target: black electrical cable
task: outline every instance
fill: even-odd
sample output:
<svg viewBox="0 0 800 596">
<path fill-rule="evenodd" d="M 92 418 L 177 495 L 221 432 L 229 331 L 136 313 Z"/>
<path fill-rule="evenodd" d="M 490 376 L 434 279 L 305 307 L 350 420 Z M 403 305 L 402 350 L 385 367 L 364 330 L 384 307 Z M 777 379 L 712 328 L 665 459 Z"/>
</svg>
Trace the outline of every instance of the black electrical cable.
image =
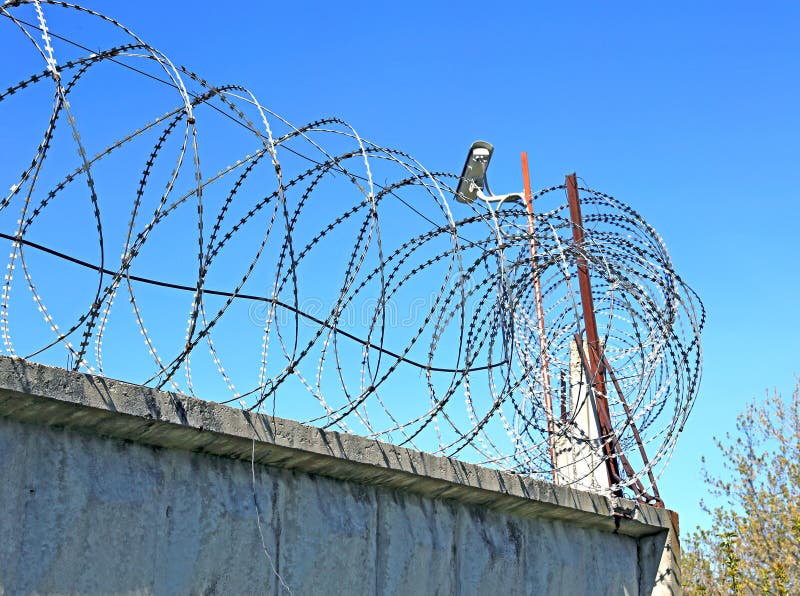
<svg viewBox="0 0 800 596">
<path fill-rule="evenodd" d="M 410 365 L 426 371 L 444 373 L 462 373 L 467 371 L 476 372 L 504 366 L 507 361 L 502 361 L 494 364 L 464 369 L 459 369 L 432 367 L 402 356 L 395 352 L 368 342 L 357 336 L 282 301 L 261 296 L 208 289 L 204 288 L 201 293 L 205 294 L 274 304 L 302 317 L 373 350 L 377 351 Z M 41 244 L 0 232 L 0 238 L 22 244 L 85 268 L 113 276 L 119 272 L 104 268 L 53 249 Z M 197 287 L 171 283 L 135 275 L 126 275 L 130 280 L 155 286 L 191 292 L 195 292 Z"/>
<path fill-rule="evenodd" d="M 180 90 L 178 86 L 169 81 L 137 68 L 110 56 L 108 60 L 139 74 L 175 89 Z M 263 139 L 264 136 L 262 132 L 249 126 L 244 122 L 235 118 L 215 105 L 206 102 L 206 105 L 227 118 Z M 404 199 L 395 193 L 391 193 L 396 199 L 429 223 L 436 225 L 436 223 Z M 66 37 L 55 33 L 48 29 L 48 34 L 56 38 L 85 51 L 92 53 L 92 49 Z M 323 165 L 322 163 L 300 152 L 289 146 L 281 145 L 282 149 L 291 153 L 316 165 Z M 369 180 L 365 177 L 345 170 L 339 166 L 335 166 L 336 171 L 363 181 Z M 41 32 L 42 28 L 23 19 L 13 18 L 18 22 Z M 187 89 L 186 93 L 194 99 L 198 99 L 198 95 Z M 374 185 L 381 189 L 385 188 L 373 180 Z M 11 19 L 10 15 L 3 13 L 2 16 Z M 470 241 L 462 238 L 466 242 Z"/>
</svg>

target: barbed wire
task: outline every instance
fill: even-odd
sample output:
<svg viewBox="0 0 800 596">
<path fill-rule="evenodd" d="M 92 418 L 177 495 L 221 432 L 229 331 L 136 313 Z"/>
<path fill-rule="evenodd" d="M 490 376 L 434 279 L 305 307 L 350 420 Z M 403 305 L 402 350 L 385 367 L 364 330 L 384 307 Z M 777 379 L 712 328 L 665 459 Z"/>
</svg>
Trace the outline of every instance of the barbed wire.
<svg viewBox="0 0 800 596">
<path fill-rule="evenodd" d="M 706 316 L 700 300 L 675 271 L 661 236 L 634 210 L 613 197 L 582 186 L 584 243 L 575 244 L 563 184 L 533 194 L 533 222 L 522 206 L 453 202 L 458 176 L 430 171 L 406 153 L 369 142 L 345 121 L 333 116 L 296 127 L 264 106 L 248 89 L 237 84 L 214 85 L 169 59 L 112 18 L 72 3 L 19 1 L 2 3 L 3 38 L 14 41 L 15 69 L 30 68 L 0 93 L 0 113 L 13 151 L 0 167 L 9 192 L 0 200 L 0 236 L 11 246 L 0 301 L 0 332 L 7 355 L 59 364 L 65 353 L 72 368 L 254 408 L 269 404 L 276 414 L 508 470 L 587 486 L 607 457 L 623 461 L 612 489 L 630 487 L 639 497 L 654 486 L 693 405 L 700 377 L 700 335 Z M 583 321 L 575 271 L 580 258 L 588 264 L 606 371 L 613 371 L 614 387 L 607 395 L 613 432 L 594 437 L 578 419 L 590 408 L 595 379 L 581 362 Z M 49 24 L 63 13 L 78 17 L 108 48 L 96 51 Z M 33 297 L 36 317 L 18 299 L 24 293 Z M 537 278 L 542 296 L 532 291 Z"/>
</svg>

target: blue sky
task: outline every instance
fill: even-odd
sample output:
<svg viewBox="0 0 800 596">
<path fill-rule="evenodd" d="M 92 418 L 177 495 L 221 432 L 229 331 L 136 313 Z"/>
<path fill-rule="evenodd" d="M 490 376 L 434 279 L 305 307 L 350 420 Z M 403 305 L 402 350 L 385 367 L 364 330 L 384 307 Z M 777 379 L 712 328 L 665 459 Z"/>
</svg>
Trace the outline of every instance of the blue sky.
<svg viewBox="0 0 800 596">
<path fill-rule="evenodd" d="M 796 243 L 800 196 L 794 177 L 800 155 L 800 52 L 795 41 L 800 5 L 794 2 L 592 3 L 432 3 L 322 2 L 265 3 L 143 2 L 87 5 L 113 15 L 169 57 L 217 83 L 239 82 L 249 87 L 268 107 L 296 124 L 335 114 L 347 120 L 367 139 L 411 153 L 431 170 L 459 171 L 471 141 L 484 138 L 496 146 L 489 177 L 495 193 L 520 190 L 519 152 L 528 151 L 535 188 L 561 183 L 565 174 L 574 171 L 590 186 L 618 197 L 636 208 L 664 237 L 678 271 L 703 299 L 709 316 L 703 339 L 705 365 L 700 395 L 660 486 L 667 505 L 680 513 L 684 529 L 703 522 L 701 510 L 700 455 L 707 455 L 711 467 L 717 465 L 712 437 L 734 430 L 735 417 L 747 401 L 774 387 L 788 394 L 798 367 L 799 250 Z"/>
</svg>

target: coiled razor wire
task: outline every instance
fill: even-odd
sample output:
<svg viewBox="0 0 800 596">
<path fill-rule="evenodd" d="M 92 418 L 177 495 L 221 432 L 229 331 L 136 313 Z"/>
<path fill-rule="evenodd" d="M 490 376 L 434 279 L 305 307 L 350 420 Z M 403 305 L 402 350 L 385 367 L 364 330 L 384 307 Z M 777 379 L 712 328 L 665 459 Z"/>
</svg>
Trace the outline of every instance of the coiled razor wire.
<svg viewBox="0 0 800 596">
<path fill-rule="evenodd" d="M 583 327 L 575 261 L 582 255 L 590 271 L 602 345 L 619 387 L 607 395 L 616 443 L 636 463 L 617 479 L 615 489 L 653 482 L 669 457 L 692 406 L 700 376 L 700 333 L 706 316 L 699 299 L 674 271 L 662 239 L 635 210 L 611 196 L 582 187 L 585 243 L 575 246 L 563 185 L 533 194 L 536 259 L 531 258 L 528 212 L 516 205 L 461 204 L 452 199 L 457 176 L 431 172 L 406 153 L 367 142 L 344 120 L 326 117 L 297 128 L 265 107 L 247 88 L 236 84 L 214 85 L 172 61 L 113 19 L 72 3 L 11 1 L 2 4 L 2 43 L 8 45 L 2 73 L 13 82 L 0 93 L 4 138 L 1 170 L 6 190 L 0 204 L 0 230 L 9 250 L 0 303 L 0 327 L 5 353 L 252 408 L 261 407 L 308 423 L 563 482 L 581 480 L 552 473 L 561 465 L 551 452 L 554 442 L 593 443 L 576 431 L 576 383 L 574 349 Z M 546 337 L 539 342 L 534 276 L 538 276 Z M 552 414 L 545 409 L 545 380 L 552 391 Z M 594 446 L 594 469 L 608 456 Z M 643 444 L 650 459 L 635 460 L 638 444 Z"/>
</svg>

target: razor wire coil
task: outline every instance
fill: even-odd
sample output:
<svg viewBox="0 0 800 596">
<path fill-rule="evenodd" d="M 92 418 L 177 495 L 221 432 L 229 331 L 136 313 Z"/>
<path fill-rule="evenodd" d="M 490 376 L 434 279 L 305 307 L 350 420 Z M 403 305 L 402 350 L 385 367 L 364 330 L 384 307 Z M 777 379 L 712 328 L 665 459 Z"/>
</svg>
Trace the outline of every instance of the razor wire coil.
<svg viewBox="0 0 800 596">
<path fill-rule="evenodd" d="M 306 420 L 313 424 L 547 478 L 560 466 L 552 452 L 554 443 L 596 445 L 610 439 L 579 436 L 575 419 L 582 393 L 576 387 L 574 345 L 584 330 L 574 264 L 582 257 L 591 273 L 595 309 L 605 356 L 620 386 L 607 394 L 615 438 L 624 453 L 634 453 L 641 439 L 651 457 L 617 479 L 619 489 L 661 471 L 694 403 L 700 377 L 700 335 L 706 316 L 700 299 L 675 271 L 662 238 L 633 208 L 609 195 L 581 186 L 585 242 L 576 247 L 562 184 L 533 194 L 536 258 L 531 259 L 529 217 L 522 206 L 454 202 L 457 175 L 431 172 L 406 153 L 371 143 L 339 117 L 324 118 L 296 127 L 268 109 L 243 85 L 214 85 L 172 61 L 113 19 L 72 3 L 19 0 L 1 4 L 3 36 L 14 41 L 21 63 L 32 70 L 0 91 L 0 118 L 10 128 L 16 159 L 4 159 L 0 169 L 7 192 L 0 202 L 0 235 L 10 246 L 0 301 L 0 333 L 6 354 L 58 364 L 65 355 L 74 370 L 119 375 L 132 381 Z M 95 52 L 50 28 L 50 20 L 67 11 L 101 28 L 112 44 Z M 100 98 L 110 94 L 131 110 L 104 125 L 97 114 Z M 539 338 L 534 278 L 540 283 L 545 338 Z M 32 297 L 37 317 L 21 305 L 24 294 Z"/>
</svg>

